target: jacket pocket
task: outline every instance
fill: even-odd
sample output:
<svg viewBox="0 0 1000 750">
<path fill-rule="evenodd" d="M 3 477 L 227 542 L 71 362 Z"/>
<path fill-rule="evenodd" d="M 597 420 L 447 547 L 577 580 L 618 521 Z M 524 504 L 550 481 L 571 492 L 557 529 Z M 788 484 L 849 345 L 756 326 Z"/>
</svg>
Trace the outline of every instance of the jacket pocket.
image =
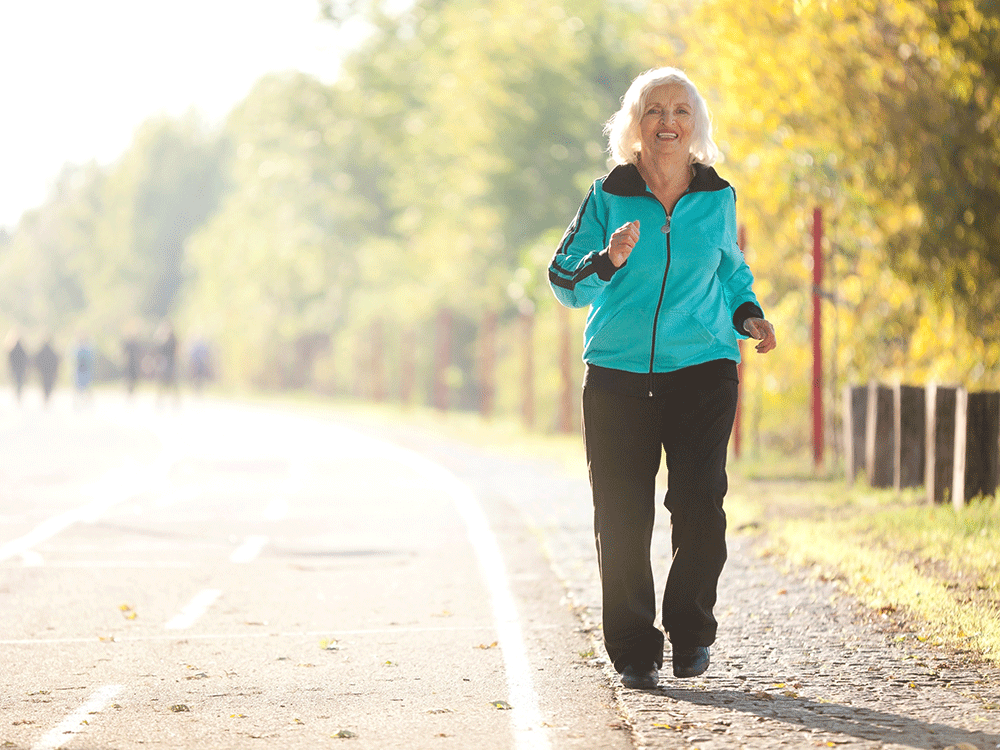
<svg viewBox="0 0 1000 750">
<path fill-rule="evenodd" d="M 662 344 L 666 347 L 676 347 L 681 348 L 691 346 L 699 349 L 714 342 L 716 338 L 712 332 L 696 318 L 688 313 L 677 311 L 666 311 L 661 313 L 660 333 L 662 337 Z"/>
</svg>

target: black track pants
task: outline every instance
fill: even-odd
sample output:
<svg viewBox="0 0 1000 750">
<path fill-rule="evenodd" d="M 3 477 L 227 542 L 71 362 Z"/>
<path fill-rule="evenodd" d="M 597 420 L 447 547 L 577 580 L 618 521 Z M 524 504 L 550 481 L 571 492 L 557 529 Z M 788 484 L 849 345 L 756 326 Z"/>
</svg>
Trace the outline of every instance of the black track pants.
<svg viewBox="0 0 1000 750">
<path fill-rule="evenodd" d="M 655 512 L 655 479 L 664 450 L 669 477 L 665 504 L 671 515 L 672 562 L 663 597 L 662 623 L 673 645 L 712 645 L 718 625 L 713 614 L 718 580 L 727 557 L 725 537 L 726 523 L 723 501 L 727 489 L 726 464 L 727 448 L 735 414 L 738 384 L 734 379 L 716 377 L 677 377 L 653 397 L 629 396 L 587 385 L 583 393 L 584 435 L 594 503 L 594 525 L 602 587 L 604 641 L 609 655 L 618 672 L 630 663 L 652 662 L 663 665 L 663 633 L 655 626 L 656 602 L 649 553 Z"/>
</svg>

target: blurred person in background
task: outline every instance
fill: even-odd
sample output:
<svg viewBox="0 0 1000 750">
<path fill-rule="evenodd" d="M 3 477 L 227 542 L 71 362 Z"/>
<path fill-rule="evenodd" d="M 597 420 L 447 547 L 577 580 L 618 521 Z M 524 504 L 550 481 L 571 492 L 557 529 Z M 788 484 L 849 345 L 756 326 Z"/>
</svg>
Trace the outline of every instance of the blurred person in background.
<svg viewBox="0 0 1000 750">
<path fill-rule="evenodd" d="M 155 347 L 157 378 L 159 386 L 159 401 L 169 395 L 173 395 L 175 401 L 179 399 L 179 391 L 177 367 L 177 359 L 178 341 L 172 325 L 169 321 L 163 320 L 157 330 L 154 343 Z"/>
<path fill-rule="evenodd" d="M 190 376 L 196 392 L 200 393 L 204 386 L 212 377 L 213 371 L 211 359 L 211 351 L 207 341 L 200 335 L 195 337 L 189 352 L 189 358 Z"/>
<path fill-rule="evenodd" d="M 126 391 L 129 396 L 133 394 L 141 373 L 141 363 L 143 347 L 139 337 L 139 327 L 137 323 L 131 323 L 126 330 L 125 336 L 122 342 L 122 351 L 124 359 L 123 370 Z"/>
<path fill-rule="evenodd" d="M 58 374 L 60 359 L 53 346 L 51 339 L 47 338 L 33 360 L 41 376 L 44 402 L 48 403 L 52 394 Z"/>
<path fill-rule="evenodd" d="M 90 401 L 91 389 L 94 376 L 95 360 L 95 352 L 87 335 L 81 335 L 73 352 L 74 366 L 74 381 L 78 406 Z"/>
<path fill-rule="evenodd" d="M 7 344 L 9 365 L 17 399 L 20 403 L 29 363 L 29 356 L 22 342 L 19 332 L 14 328 L 8 335 Z"/>
<path fill-rule="evenodd" d="M 625 687 L 644 689 L 656 688 L 663 660 L 664 631 L 671 643 L 674 676 L 693 677 L 706 672 L 718 626 L 714 614 L 718 580 L 727 557 L 723 500 L 727 490 L 726 455 L 738 397 L 739 338 L 753 337 L 761 354 L 776 347 L 774 328 L 765 318 L 752 289 L 753 277 L 736 242 L 735 190 L 712 167 L 719 156 L 706 103 L 683 71 L 662 67 L 636 77 L 605 129 L 616 165 L 609 174 L 596 180 L 564 235 L 549 268 L 549 282 L 558 301 L 571 308 L 590 307 L 585 329 L 583 409 L 584 439 L 593 495 L 595 536 L 602 587 L 603 633 L 607 652 Z M 655 478 L 665 452 L 668 475 L 665 505 L 670 514 L 672 561 L 662 597 L 662 632 L 656 625 L 656 600 L 650 558 L 655 509 Z"/>
</svg>

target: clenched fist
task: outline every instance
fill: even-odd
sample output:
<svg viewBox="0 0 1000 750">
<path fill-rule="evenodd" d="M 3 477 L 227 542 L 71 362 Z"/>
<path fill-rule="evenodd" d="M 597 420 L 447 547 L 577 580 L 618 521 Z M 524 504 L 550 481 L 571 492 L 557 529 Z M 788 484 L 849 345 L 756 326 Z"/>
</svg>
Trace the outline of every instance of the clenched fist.
<svg viewBox="0 0 1000 750">
<path fill-rule="evenodd" d="M 616 268 L 621 267 L 627 260 L 639 238 L 639 221 L 637 220 L 623 225 L 613 233 L 608 247 L 609 257 Z"/>
</svg>

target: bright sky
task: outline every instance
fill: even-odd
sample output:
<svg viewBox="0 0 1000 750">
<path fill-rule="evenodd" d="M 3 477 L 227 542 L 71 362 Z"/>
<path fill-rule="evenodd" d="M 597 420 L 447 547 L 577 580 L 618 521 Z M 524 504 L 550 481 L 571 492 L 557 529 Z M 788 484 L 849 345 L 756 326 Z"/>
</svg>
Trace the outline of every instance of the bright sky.
<svg viewBox="0 0 1000 750">
<path fill-rule="evenodd" d="M 84 0 L 1 0 L 0 5 L 0 226 L 14 227 L 22 212 L 43 202 L 63 163 L 112 162 L 128 148 L 136 128 L 149 117 L 163 113 L 178 116 L 195 107 L 212 123 L 220 121 L 264 73 L 298 68 L 329 82 L 336 76 L 343 39 L 357 39 L 362 29 L 354 28 L 340 36 L 331 23 L 318 20 L 318 0 Z"/>
</svg>

